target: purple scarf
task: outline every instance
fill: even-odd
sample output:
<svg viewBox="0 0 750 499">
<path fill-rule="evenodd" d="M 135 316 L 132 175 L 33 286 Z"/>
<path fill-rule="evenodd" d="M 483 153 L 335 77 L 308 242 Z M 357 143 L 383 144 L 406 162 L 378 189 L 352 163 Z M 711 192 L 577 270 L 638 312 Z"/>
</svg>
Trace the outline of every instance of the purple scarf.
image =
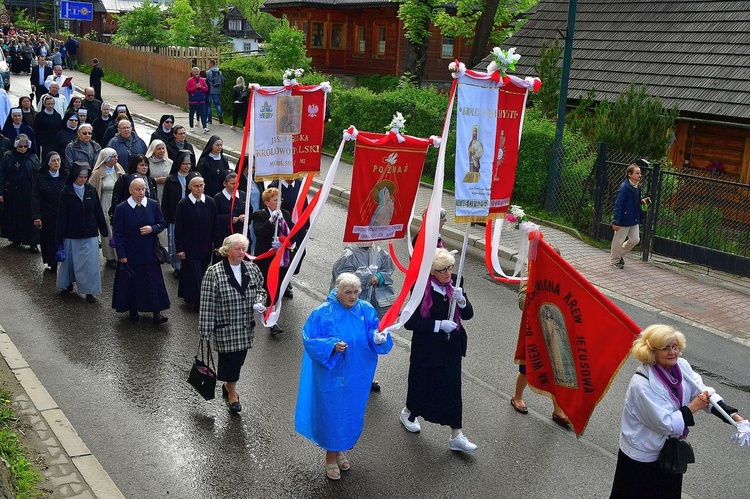
<svg viewBox="0 0 750 499">
<path fill-rule="evenodd" d="M 677 363 L 666 371 L 660 364 L 654 364 L 654 368 L 652 371 L 656 373 L 657 379 L 666 387 L 671 399 L 675 404 L 677 409 L 682 408 L 683 390 L 682 382 L 683 380 L 683 374 Z M 682 435 L 683 440 L 687 435 L 689 430 L 686 425 Z"/>
<path fill-rule="evenodd" d="M 289 267 L 291 260 L 291 252 L 287 247 L 284 251 L 280 264 L 281 267 L 284 268 Z M 283 217 L 279 219 L 279 223 L 278 230 L 279 235 L 287 236 L 289 234 L 289 230 L 288 225 Z"/>
<path fill-rule="evenodd" d="M 424 296 L 420 308 L 420 316 L 423 318 L 430 318 L 430 309 L 433 305 L 432 290 L 433 292 L 432 283 L 434 283 L 438 286 L 443 286 L 434 275 L 430 275 L 424 294 Z M 452 299 L 453 291 L 452 281 L 449 281 L 445 286 L 446 295 L 449 301 Z M 457 306 L 454 312 L 454 316 L 453 321 L 460 326 L 460 318 L 459 307 Z"/>
</svg>

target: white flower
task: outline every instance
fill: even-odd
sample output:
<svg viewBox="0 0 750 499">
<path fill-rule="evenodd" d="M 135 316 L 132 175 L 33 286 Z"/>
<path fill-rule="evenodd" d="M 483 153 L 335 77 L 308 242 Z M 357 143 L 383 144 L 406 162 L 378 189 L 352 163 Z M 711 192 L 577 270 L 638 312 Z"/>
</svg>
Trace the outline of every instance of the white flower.
<svg viewBox="0 0 750 499">
<path fill-rule="evenodd" d="M 393 117 L 391 122 L 388 127 L 388 128 L 393 130 L 400 131 L 405 127 L 405 119 L 401 113 L 397 112 Z"/>
</svg>

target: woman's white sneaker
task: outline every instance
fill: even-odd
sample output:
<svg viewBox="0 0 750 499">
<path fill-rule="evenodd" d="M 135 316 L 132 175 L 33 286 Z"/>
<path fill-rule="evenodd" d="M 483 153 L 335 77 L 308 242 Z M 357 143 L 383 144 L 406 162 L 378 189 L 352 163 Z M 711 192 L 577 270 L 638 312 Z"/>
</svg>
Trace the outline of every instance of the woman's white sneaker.
<svg viewBox="0 0 750 499">
<path fill-rule="evenodd" d="M 413 433 L 419 433 L 421 430 L 421 428 L 418 420 L 415 418 L 413 422 L 409 420 L 410 414 L 410 410 L 409 412 L 405 406 L 400 413 L 400 419 L 405 428 L 409 431 Z"/>
<path fill-rule="evenodd" d="M 463 452 L 470 453 L 477 449 L 477 445 L 469 441 L 461 431 L 457 436 L 450 439 L 449 444 L 450 450 Z"/>
</svg>

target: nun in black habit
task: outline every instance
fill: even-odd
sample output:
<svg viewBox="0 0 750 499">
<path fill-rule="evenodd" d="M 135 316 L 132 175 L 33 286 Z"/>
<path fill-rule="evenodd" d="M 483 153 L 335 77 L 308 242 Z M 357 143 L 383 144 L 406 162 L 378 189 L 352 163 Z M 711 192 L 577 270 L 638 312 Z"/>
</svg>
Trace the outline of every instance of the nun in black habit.
<svg viewBox="0 0 750 499">
<path fill-rule="evenodd" d="M 198 172 L 192 172 L 187 175 L 186 183 L 189 194 L 178 203 L 176 212 L 174 233 L 175 247 L 178 256 L 182 261 L 179 277 L 178 294 L 189 305 L 195 310 L 199 308 L 201 283 L 206 270 L 211 263 L 214 250 L 221 246 L 221 240 L 219 234 L 216 205 L 213 199 L 203 193 L 205 185 L 204 180 Z"/>
<path fill-rule="evenodd" d="M 217 135 L 211 136 L 202 153 L 198 161 L 197 168 L 198 172 L 203 176 L 206 185 L 204 192 L 206 196 L 213 197 L 222 190 L 222 183 L 226 173 L 230 168 L 229 163 L 223 152 L 223 140 Z"/>
<path fill-rule="evenodd" d="M 244 229 L 246 193 L 240 190 L 235 191 L 237 180 L 237 174 L 233 171 L 229 171 L 225 173 L 223 184 L 225 188 L 213 197 L 217 207 L 220 236 L 220 241 L 233 233 L 242 233 Z M 232 199 L 233 195 L 235 199 L 233 210 L 232 208 Z M 252 208 L 249 213 L 252 214 Z"/>
<path fill-rule="evenodd" d="M 162 315 L 161 311 L 169 308 L 170 304 L 160 265 L 154 261 L 154 248 L 158 240 L 158 234 L 167 226 L 159 206 L 158 202 L 145 196 L 145 181 L 141 178 L 135 178 L 129 185 L 130 196 L 116 207 L 113 230 L 118 260 L 118 266 L 113 288 L 112 308 L 119 312 L 129 312 L 129 319 L 134 322 L 139 321 L 139 312 L 151 312 L 153 316 L 153 323 L 157 325 L 167 322 L 167 318 Z"/>
<path fill-rule="evenodd" d="M 55 273 L 57 268 L 55 233 L 61 192 L 65 184 L 66 171 L 61 168 L 62 162 L 60 155 L 53 150 L 47 154 L 43 164 L 37 171 L 34 177 L 32 189 L 32 215 L 33 223 L 39 230 L 42 260 Z"/>
<path fill-rule="evenodd" d="M 32 186 L 35 175 L 40 166 L 40 160 L 33 151 L 31 139 L 24 134 L 20 134 L 14 138 L 14 148 L 9 150 L 3 155 L 0 167 L 0 202 L 4 205 L 1 236 L 10 240 L 14 246 L 27 245 L 32 253 L 38 253 L 39 233 L 32 220 Z"/>
</svg>

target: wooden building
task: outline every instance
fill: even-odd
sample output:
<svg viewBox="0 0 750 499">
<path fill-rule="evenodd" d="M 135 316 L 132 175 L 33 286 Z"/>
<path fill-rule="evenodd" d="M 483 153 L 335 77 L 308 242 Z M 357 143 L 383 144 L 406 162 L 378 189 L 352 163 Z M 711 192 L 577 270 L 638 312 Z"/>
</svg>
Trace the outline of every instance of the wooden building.
<svg viewBox="0 0 750 499">
<path fill-rule="evenodd" d="M 368 75 L 373 74 L 401 76 L 404 72 L 409 40 L 405 38 L 403 25 L 397 16 L 399 4 L 388 0 L 266 0 L 261 9 L 280 18 L 285 15 L 290 23 L 305 33 L 307 55 L 312 58 L 312 64 L 318 71 L 335 74 L 358 75 Z M 448 82 L 452 79 L 447 65 L 457 58 L 467 62 L 472 48 L 462 39 L 443 36 L 435 26 L 431 26 L 424 81 Z"/>
<path fill-rule="evenodd" d="M 645 84 L 648 94 L 661 98 L 666 107 L 679 106 L 679 116 L 675 128 L 675 141 L 668 154 L 673 164 L 689 171 L 713 169 L 720 162 L 725 178 L 750 184 L 750 26 L 750 1 L 648 0 L 578 0 L 569 86 L 569 104 L 574 104 L 594 87 L 598 99 L 613 100 L 632 83 Z M 523 57 L 516 66 L 518 74 L 533 75 L 542 43 L 551 42 L 566 32 L 569 0 L 540 0 L 528 22 L 506 42 L 505 47 L 515 47 Z M 490 61 L 487 57 L 477 68 L 484 69 Z"/>
</svg>

